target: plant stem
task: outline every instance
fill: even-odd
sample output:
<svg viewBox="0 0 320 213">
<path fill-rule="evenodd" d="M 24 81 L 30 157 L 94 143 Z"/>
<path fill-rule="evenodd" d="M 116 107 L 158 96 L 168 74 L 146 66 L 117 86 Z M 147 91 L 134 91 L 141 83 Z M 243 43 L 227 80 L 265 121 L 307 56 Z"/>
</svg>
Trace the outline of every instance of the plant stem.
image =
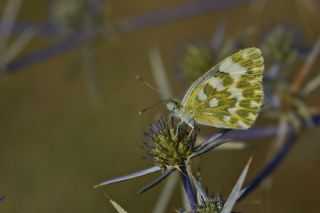
<svg viewBox="0 0 320 213">
<path fill-rule="evenodd" d="M 275 155 L 273 158 L 264 168 L 250 183 L 245 189 L 242 194 L 238 200 L 238 201 L 242 200 L 260 185 L 260 183 L 274 171 L 280 164 L 287 155 L 290 150 L 295 143 L 296 136 L 292 133 L 288 135 L 287 134 L 287 138 L 285 142 L 281 148 Z"/>
<path fill-rule="evenodd" d="M 189 200 L 192 211 L 193 213 L 195 208 L 196 207 L 197 203 L 196 197 L 191 183 L 185 165 L 179 167 L 180 171 L 180 175 L 182 180 L 185 191 Z"/>
</svg>

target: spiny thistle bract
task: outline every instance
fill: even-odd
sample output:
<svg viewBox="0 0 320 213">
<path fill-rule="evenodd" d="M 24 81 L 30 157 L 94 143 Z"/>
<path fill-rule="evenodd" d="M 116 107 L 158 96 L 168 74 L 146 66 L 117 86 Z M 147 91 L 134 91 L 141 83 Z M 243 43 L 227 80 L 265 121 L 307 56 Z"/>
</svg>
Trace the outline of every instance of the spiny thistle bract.
<svg viewBox="0 0 320 213">
<path fill-rule="evenodd" d="M 196 139 L 199 129 L 195 128 L 193 131 L 189 129 L 187 125 L 183 124 L 178 125 L 177 120 L 172 118 L 169 122 L 165 122 L 162 118 L 155 125 L 150 125 L 149 132 L 145 132 L 145 139 L 143 147 L 147 150 L 149 155 L 152 159 L 155 165 L 159 166 L 165 169 L 173 167 L 180 165 L 192 154 Z"/>
</svg>

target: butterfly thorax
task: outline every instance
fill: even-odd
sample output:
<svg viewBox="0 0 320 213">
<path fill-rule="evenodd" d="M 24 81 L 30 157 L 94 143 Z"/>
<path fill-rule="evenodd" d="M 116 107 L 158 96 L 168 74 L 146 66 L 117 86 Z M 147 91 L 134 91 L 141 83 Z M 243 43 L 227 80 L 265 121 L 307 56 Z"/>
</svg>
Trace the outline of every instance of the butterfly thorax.
<svg viewBox="0 0 320 213">
<path fill-rule="evenodd" d="M 167 103 L 167 109 L 171 112 L 173 116 L 178 118 L 183 122 L 187 124 L 191 127 L 194 127 L 195 123 L 195 121 L 193 115 L 189 112 L 185 111 L 185 110 L 180 101 L 176 99 L 169 99 Z"/>
</svg>

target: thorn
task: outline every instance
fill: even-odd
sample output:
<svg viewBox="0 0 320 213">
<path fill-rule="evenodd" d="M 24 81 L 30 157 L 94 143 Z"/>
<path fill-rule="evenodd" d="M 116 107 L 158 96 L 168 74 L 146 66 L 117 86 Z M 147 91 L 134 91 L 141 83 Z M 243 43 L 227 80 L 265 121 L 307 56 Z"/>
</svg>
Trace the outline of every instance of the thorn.
<svg viewBox="0 0 320 213">
<path fill-rule="evenodd" d="M 98 185 L 94 185 L 93 188 L 97 188 L 101 186 L 101 184 L 96 184 Z"/>
<path fill-rule="evenodd" d="M 113 200 L 108 196 L 109 195 L 104 192 L 105 197 L 110 201 L 111 200 Z"/>
<path fill-rule="evenodd" d="M 251 165 L 252 159 L 254 157 L 250 156 L 249 161 L 248 159 L 247 165 Z"/>
</svg>

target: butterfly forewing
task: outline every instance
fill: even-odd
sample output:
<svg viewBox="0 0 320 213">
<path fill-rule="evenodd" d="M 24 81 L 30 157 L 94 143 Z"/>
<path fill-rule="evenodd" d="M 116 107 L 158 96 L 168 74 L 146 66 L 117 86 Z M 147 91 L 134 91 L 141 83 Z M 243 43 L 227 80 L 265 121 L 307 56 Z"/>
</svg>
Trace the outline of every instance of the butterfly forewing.
<svg viewBox="0 0 320 213">
<path fill-rule="evenodd" d="M 225 59 L 219 64 L 209 71 L 191 86 L 184 98 L 182 102 L 183 106 L 185 112 L 192 115 L 197 123 L 217 127 L 237 129 L 248 129 L 255 121 L 263 100 L 262 80 L 264 64 L 260 49 L 254 48 L 249 48 L 241 50 Z"/>
</svg>

